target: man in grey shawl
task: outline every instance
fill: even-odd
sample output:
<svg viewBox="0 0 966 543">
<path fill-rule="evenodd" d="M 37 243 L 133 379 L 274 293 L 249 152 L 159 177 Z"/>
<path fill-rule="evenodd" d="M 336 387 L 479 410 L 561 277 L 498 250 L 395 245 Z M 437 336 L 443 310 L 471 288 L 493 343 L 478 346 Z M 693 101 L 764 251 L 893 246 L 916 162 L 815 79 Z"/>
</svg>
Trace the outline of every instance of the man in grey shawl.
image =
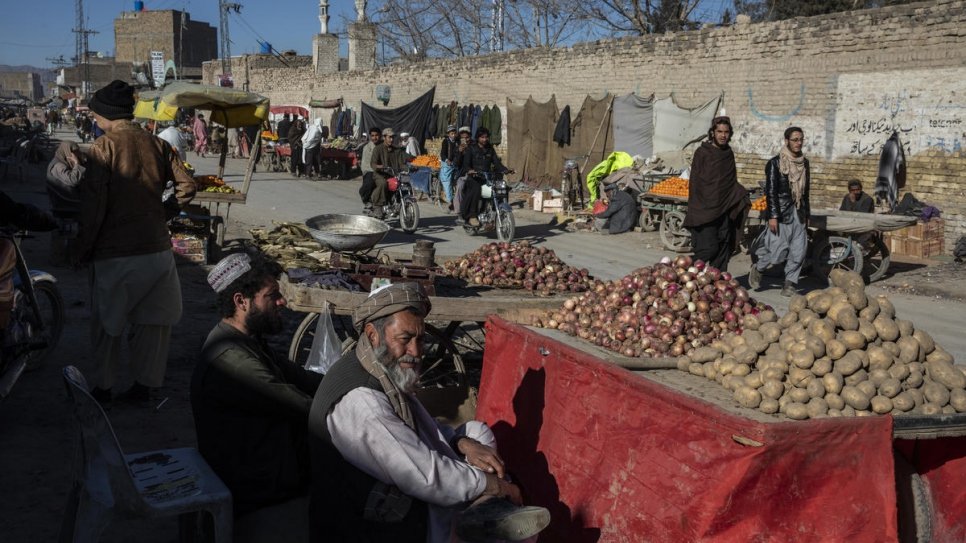
<svg viewBox="0 0 966 543">
<path fill-rule="evenodd" d="M 750 286 L 756 290 L 760 287 L 762 272 L 771 266 L 784 262 L 784 284 L 781 294 L 786 297 L 794 295 L 807 250 L 807 229 L 810 213 L 809 201 L 810 173 L 809 163 L 802 151 L 804 136 L 803 130 L 798 127 L 790 127 L 784 131 L 784 143 L 779 153 L 767 163 L 765 192 L 767 205 L 762 215 L 768 225 L 755 244 L 757 261 L 752 265 L 748 279 Z"/>
<path fill-rule="evenodd" d="M 355 350 L 342 357 L 327 373 L 315 395 L 309 418 L 310 445 L 312 452 L 313 486 L 310 510 L 310 534 L 312 542 L 449 542 L 454 532 L 464 540 L 471 541 L 486 537 L 516 541 L 536 534 L 550 522 L 546 508 L 517 506 L 521 501 L 520 488 L 506 480 L 505 465 L 496 450 L 493 434 L 484 424 L 472 420 L 456 430 L 438 424 L 413 394 L 418 381 L 425 335 L 424 320 L 432 306 L 418 284 L 393 284 L 373 292 L 355 311 L 353 321 L 360 338 Z M 498 531 L 485 531 L 483 523 Z"/>
</svg>

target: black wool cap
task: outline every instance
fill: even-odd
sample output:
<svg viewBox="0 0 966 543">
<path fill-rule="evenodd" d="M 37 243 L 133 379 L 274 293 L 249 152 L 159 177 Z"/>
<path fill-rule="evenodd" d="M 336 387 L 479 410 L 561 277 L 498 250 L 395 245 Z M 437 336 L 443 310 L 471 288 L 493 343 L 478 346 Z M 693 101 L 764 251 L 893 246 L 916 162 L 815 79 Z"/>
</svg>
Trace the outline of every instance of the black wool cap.
<svg viewBox="0 0 966 543">
<path fill-rule="evenodd" d="M 123 81 L 115 80 L 109 84 L 95 92 L 88 105 L 92 111 L 109 120 L 132 119 L 135 103 L 133 87 Z"/>
</svg>

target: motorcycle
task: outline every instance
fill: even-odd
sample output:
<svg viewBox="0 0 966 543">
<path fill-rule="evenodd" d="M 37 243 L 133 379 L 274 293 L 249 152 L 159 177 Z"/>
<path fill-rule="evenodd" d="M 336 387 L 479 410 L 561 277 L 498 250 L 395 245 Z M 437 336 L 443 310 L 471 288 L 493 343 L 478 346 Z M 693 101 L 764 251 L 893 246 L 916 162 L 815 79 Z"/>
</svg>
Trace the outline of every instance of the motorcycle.
<svg viewBox="0 0 966 543">
<path fill-rule="evenodd" d="M 402 172 L 395 174 L 389 168 L 390 176 L 387 181 L 387 187 L 390 193 L 387 204 L 383 208 L 383 213 L 386 220 L 398 218 L 400 228 L 407 233 L 415 232 L 419 224 L 420 214 L 415 194 L 410 179 L 409 172 Z"/>
<path fill-rule="evenodd" d="M 464 231 L 470 235 L 474 235 L 480 232 L 488 232 L 495 229 L 499 241 L 509 243 L 513 240 L 515 229 L 515 222 L 509 202 L 510 187 L 502 174 L 476 173 L 476 177 L 481 185 L 481 208 L 478 215 L 479 225 L 475 226 L 468 223 L 463 224 Z"/>
<path fill-rule="evenodd" d="M 32 237 L 25 232 L 3 227 L 0 231 L 0 400 L 5 399 L 22 373 L 39 368 L 57 343 L 63 330 L 64 316 L 64 304 L 54 276 L 49 273 L 28 268 L 19 244 L 20 240 Z"/>
</svg>

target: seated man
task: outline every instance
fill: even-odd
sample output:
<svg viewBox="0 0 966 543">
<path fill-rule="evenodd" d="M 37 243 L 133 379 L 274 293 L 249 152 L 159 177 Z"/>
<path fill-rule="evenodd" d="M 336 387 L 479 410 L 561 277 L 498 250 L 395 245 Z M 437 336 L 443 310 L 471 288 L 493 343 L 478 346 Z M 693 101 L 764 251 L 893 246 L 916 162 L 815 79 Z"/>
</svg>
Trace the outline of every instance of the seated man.
<svg viewBox="0 0 966 543">
<path fill-rule="evenodd" d="M 844 196 L 839 210 L 867 213 L 872 213 L 874 210 L 874 203 L 872 197 L 863 192 L 861 182 L 857 179 L 853 179 L 848 182 L 848 194 Z"/>
<path fill-rule="evenodd" d="M 616 182 L 604 186 L 607 203 L 607 208 L 595 216 L 595 227 L 602 232 L 606 229 L 611 234 L 618 234 L 630 231 L 638 220 L 638 212 L 637 203 L 633 197 L 624 190 L 618 190 Z"/>
<path fill-rule="evenodd" d="M 313 476 L 310 536 L 314 542 L 451 542 L 455 522 L 457 535 L 464 540 L 496 539 L 521 540 L 540 532 L 550 521 L 548 510 L 537 507 L 517 507 L 508 502 L 521 503 L 520 488 L 506 480 L 504 462 L 494 448 L 493 434 L 484 424 L 472 420 L 461 433 L 438 425 L 413 394 L 418 381 L 425 333 L 424 319 L 431 309 L 429 301 L 417 284 L 394 284 L 372 293 L 356 310 L 353 321 L 361 336 L 355 351 L 345 355 L 330 369 L 314 397 L 309 423 Z M 501 528 L 496 531 L 485 531 L 484 524 Z M 475 500 L 481 502 L 460 513 L 462 509 Z"/>
<path fill-rule="evenodd" d="M 271 351 L 263 336 L 282 331 L 280 311 L 286 302 L 280 293 L 277 278 L 281 271 L 277 264 L 264 258 L 238 253 L 224 258 L 208 275 L 208 282 L 218 294 L 218 301 L 223 318 L 213 329 L 205 342 L 191 382 L 190 396 L 200 452 L 232 492 L 236 518 L 235 541 L 307 541 L 308 499 L 310 469 L 307 439 L 307 421 L 313 393 L 321 381 L 321 375 L 306 370 Z"/>
</svg>

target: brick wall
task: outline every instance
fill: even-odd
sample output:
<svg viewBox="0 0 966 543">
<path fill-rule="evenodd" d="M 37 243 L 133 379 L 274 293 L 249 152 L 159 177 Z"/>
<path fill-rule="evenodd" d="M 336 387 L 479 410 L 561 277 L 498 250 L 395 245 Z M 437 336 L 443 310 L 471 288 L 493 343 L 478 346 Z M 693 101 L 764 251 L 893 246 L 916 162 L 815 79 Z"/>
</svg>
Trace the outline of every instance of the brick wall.
<svg viewBox="0 0 966 543">
<path fill-rule="evenodd" d="M 173 60 L 178 66 L 199 67 L 204 62 L 218 57 L 217 30 L 208 23 L 190 20 L 190 14 L 175 10 L 124 12 L 114 21 L 115 39 L 115 57 L 118 63 L 137 63 L 150 62 L 150 51 L 163 51 L 165 60 Z M 182 16 L 185 20 L 185 27 L 182 31 Z"/>
<path fill-rule="evenodd" d="M 522 50 L 458 60 L 447 59 L 371 70 L 316 75 L 311 67 L 256 66 L 244 57 L 232 59 L 236 85 L 269 96 L 273 103 L 306 104 L 311 99 L 343 98 L 348 106 L 358 108 L 361 101 L 375 103 L 375 85 L 388 84 L 393 90 L 389 108 L 404 104 L 436 84 L 436 102 L 507 104 L 505 100 L 522 101 L 529 96 L 543 102 L 554 94 L 559 108 L 569 104 L 575 115 L 585 95 L 600 96 L 605 93 L 673 96 L 681 107 L 696 106 L 721 93 L 736 130 L 734 146 L 739 155 L 739 174 L 743 183 L 752 184 L 762 177 L 764 161 L 777 152 L 785 126 L 803 126 L 807 140 L 805 150 L 812 162 L 817 205 L 838 203 L 847 179 L 858 177 L 870 188 L 877 173 L 877 155 L 882 142 L 895 128 L 901 132 L 909 161 L 907 189 L 945 212 L 947 252 L 966 228 L 966 162 L 962 149 L 966 128 L 966 0 L 937 0 L 874 10 L 847 12 L 827 16 L 586 43 L 567 48 Z M 221 65 L 205 63 L 205 81 L 215 81 Z"/>
</svg>

